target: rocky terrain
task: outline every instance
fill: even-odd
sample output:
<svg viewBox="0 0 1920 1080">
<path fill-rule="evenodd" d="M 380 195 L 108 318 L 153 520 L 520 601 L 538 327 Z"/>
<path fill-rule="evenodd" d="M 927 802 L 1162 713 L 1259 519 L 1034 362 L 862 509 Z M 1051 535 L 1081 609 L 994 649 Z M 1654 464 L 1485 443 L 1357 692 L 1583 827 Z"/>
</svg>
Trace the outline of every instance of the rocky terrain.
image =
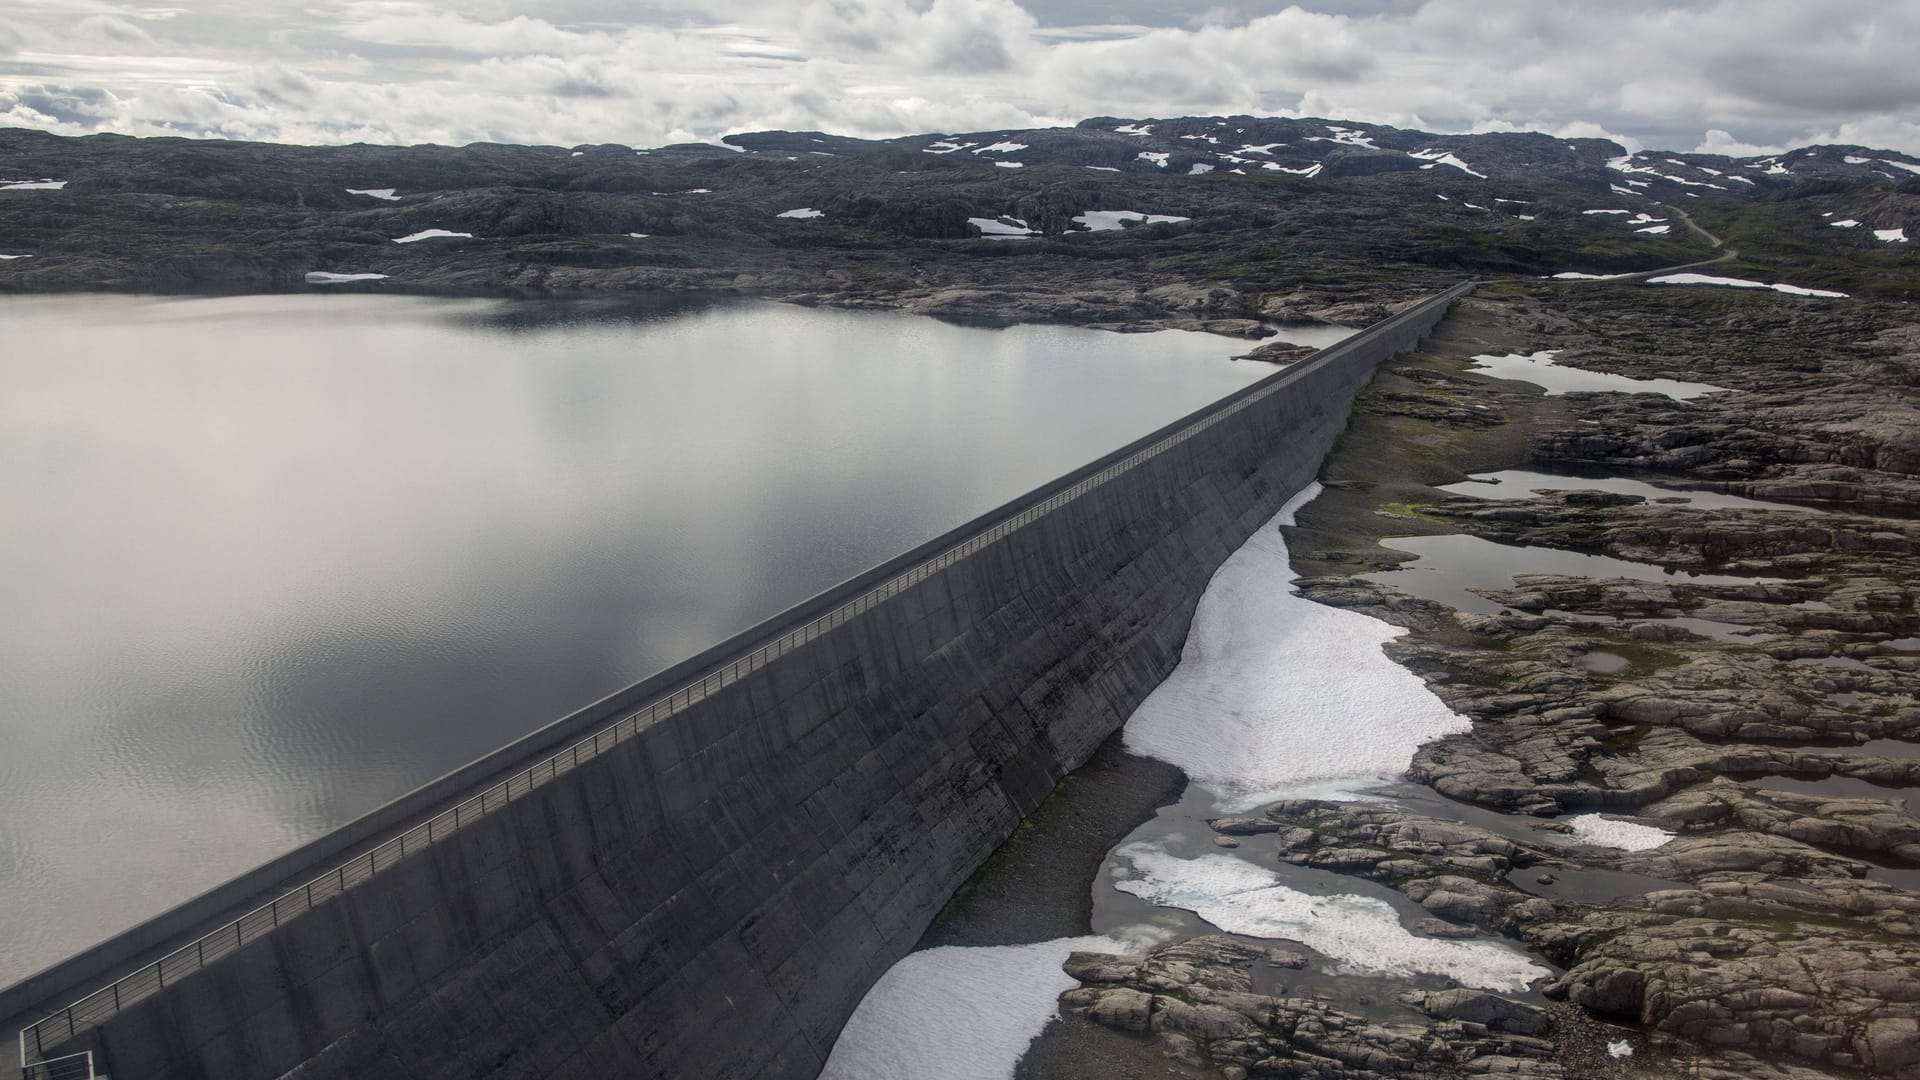
<svg viewBox="0 0 1920 1080">
<path fill-rule="evenodd" d="M 1389 650 L 1474 727 L 1421 748 L 1409 776 L 1445 798 L 1420 804 L 1287 802 L 1213 828 L 1259 857 L 1386 883 L 1433 915 L 1429 933 L 1503 935 L 1556 966 L 1545 996 L 1571 1012 L 1506 998 L 1481 1010 L 1528 1009 L 1525 1032 L 1455 1015 L 1422 1029 L 1439 1047 L 1379 1020 L 1347 1019 L 1330 1054 L 1311 1008 L 1248 998 L 1235 976 L 1246 945 L 1165 948 L 1140 964 L 1078 959 L 1066 1007 L 1113 1028 L 1160 1031 L 1165 1053 L 1235 1076 L 1487 1075 L 1920 1076 L 1920 621 L 1916 433 L 1920 433 L 1920 322 L 1905 304 L 1641 286 L 1508 284 L 1486 288 L 1462 306 L 1424 353 L 1396 360 L 1359 402 L 1353 429 L 1324 471 L 1329 489 L 1291 532 L 1306 595 L 1410 628 Z M 1557 349 L 1556 363 L 1637 377 L 1698 380 L 1731 390 L 1682 401 L 1651 393 L 1543 394 L 1531 385 L 1467 373 L 1470 356 Z M 1502 572 L 1445 567 L 1456 603 L 1394 571 L 1413 557 L 1385 537 L 1452 534 L 1502 544 Z M 1578 824 L 1597 812 L 1662 829 L 1637 845 L 1599 846 Z M 1528 572 L 1529 550 L 1608 557 L 1593 576 Z M 1472 474 L 1522 467 L 1563 481 L 1454 486 Z M 1632 1055 L 1581 1056 L 1596 1020 Z M 1651 495 L 1604 490 L 1607 476 L 1652 481 Z"/>
<path fill-rule="evenodd" d="M 1338 121 L 1229 117 L 1158 120 L 1089 119 L 1075 128 L 933 135 L 878 142 L 792 131 L 729 136 L 723 145 L 534 147 L 313 147 L 0 130 L 0 255 L 0 290 L 263 291 L 309 289 L 404 291 L 722 290 L 803 303 L 892 307 L 966 319 L 1036 319 L 1121 328 L 1177 326 L 1256 336 L 1265 320 L 1361 321 L 1464 275 L 1620 274 L 1721 255 L 1662 205 L 1682 202 L 1727 234 L 1781 247 L 1781 257 L 1844 256 L 1849 267 L 1838 287 L 1897 293 L 1909 256 L 1879 230 L 1920 232 L 1920 165 L 1892 151 L 1822 146 L 1762 159 L 1627 152 L 1609 141 L 1520 134 L 1449 136 Z M 1826 265 L 1803 284 L 1835 285 Z"/>
</svg>

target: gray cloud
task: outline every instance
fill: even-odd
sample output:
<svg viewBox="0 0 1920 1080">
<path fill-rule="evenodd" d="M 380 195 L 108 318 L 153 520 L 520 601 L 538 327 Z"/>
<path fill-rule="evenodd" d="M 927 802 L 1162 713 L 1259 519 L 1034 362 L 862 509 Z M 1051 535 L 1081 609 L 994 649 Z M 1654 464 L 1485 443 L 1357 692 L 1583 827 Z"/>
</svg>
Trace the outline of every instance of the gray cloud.
<svg viewBox="0 0 1920 1080">
<path fill-rule="evenodd" d="M 301 141 L 623 143 L 649 145 L 764 127 L 815 128 L 869 136 L 1071 123 L 1082 116 L 1249 112 L 1320 115 L 1445 130 L 1544 130 L 1565 135 L 1612 135 L 1652 147 L 1773 146 L 1830 138 L 1920 152 L 1920 71 L 1906 51 L 1920 36 L 1920 6 L 1867 0 L 1624 0 L 1583 6 L 1520 0 L 1258 0 L 712 0 L 196 0 L 165 11 L 100 0 L 14 0 L 0 31 L 0 122 L 74 133 L 107 130 Z"/>
</svg>

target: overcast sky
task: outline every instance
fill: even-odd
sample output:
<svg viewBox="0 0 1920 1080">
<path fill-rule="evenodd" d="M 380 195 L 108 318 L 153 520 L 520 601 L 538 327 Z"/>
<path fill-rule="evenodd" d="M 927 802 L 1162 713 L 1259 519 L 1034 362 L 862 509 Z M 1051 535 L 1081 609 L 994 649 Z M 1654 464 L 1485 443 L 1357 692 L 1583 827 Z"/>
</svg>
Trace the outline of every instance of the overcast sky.
<svg viewBox="0 0 1920 1080">
<path fill-rule="evenodd" d="M 1353 119 L 1440 131 L 1530 130 L 1616 137 L 1631 147 L 1753 153 L 1812 142 L 1849 142 L 1920 153 L 1920 3 L 1913 0 L 1326 0 L 1295 5 L 1154 0 L 188 0 L 166 6 L 104 0 L 0 0 L 0 126 L 293 141 L 615 143 L 645 146 L 773 127 L 876 136 L 1070 124 L 1090 114 L 1135 117 L 1245 113 Z"/>
</svg>

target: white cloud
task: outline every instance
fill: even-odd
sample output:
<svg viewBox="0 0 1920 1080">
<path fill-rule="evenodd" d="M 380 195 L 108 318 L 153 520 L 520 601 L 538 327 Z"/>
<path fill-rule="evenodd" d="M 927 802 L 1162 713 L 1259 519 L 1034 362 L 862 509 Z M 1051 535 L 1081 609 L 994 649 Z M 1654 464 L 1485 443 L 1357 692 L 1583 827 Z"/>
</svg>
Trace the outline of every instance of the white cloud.
<svg viewBox="0 0 1920 1080">
<path fill-rule="evenodd" d="M 1920 152 L 1920 73 L 1904 44 L 1920 38 L 1920 6 L 1836 0 L 1815 7 L 1796 0 L 1630 0 L 1608 5 L 1546 5 L 1527 0 L 1437 0 L 1400 4 L 1318 5 L 1360 15 L 1290 8 L 1249 17 L 1193 3 L 1139 26 L 1148 9 L 1113 8 L 1110 23 L 1064 24 L 1014 0 L 638 0 L 268 0 L 196 10 L 138 9 L 96 0 L 16 0 L 0 32 L 0 119 L 59 130 L 165 131 L 291 140 L 620 141 L 639 145 L 778 125 L 877 136 L 1070 122 L 1084 115 L 1307 114 L 1444 131 L 1542 130 L 1565 137 L 1610 137 L 1632 148 L 1763 148 L 1826 139 Z"/>
<path fill-rule="evenodd" d="M 1734 157 L 1749 157 L 1778 154 L 1787 148 L 1780 145 L 1766 146 L 1743 142 L 1734 138 L 1729 132 L 1719 129 L 1708 129 L 1701 143 L 1693 149 L 1695 153 L 1724 155 Z"/>
</svg>

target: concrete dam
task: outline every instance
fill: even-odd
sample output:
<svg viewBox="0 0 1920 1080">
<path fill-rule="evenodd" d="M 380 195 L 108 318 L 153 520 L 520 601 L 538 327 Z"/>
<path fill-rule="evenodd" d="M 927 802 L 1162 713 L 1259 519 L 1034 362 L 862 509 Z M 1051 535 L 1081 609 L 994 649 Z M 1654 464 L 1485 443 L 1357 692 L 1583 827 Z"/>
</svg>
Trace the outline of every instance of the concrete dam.
<svg viewBox="0 0 1920 1080">
<path fill-rule="evenodd" d="M 1194 608 L 1217 567 L 1314 476 L 1379 361 L 1416 345 L 1471 283 L 1457 286 L 407 795 L 325 836 L 0 993 L 27 1078 L 104 1075 L 133 1080 L 695 1077 L 813 1078 L 864 992 L 914 945 L 954 891 L 1177 665 Z"/>
</svg>

